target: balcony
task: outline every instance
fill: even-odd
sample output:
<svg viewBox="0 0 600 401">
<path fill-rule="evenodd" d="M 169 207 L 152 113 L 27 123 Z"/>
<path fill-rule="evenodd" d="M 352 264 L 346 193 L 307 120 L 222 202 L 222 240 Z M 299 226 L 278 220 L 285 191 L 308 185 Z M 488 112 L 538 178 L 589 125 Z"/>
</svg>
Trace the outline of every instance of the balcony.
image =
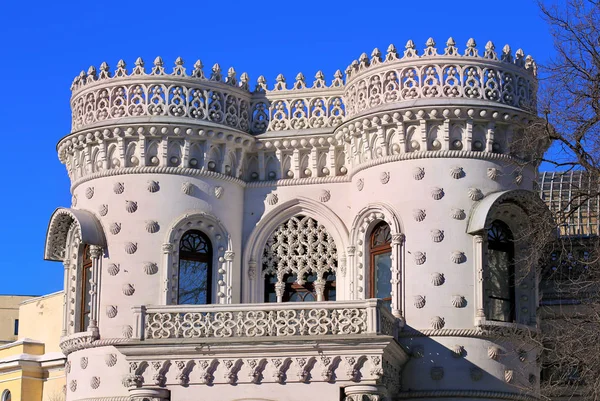
<svg viewBox="0 0 600 401">
<path fill-rule="evenodd" d="M 263 338 L 270 341 L 275 337 L 290 339 L 308 338 L 313 336 L 332 339 L 336 336 L 364 336 L 383 335 L 398 338 L 399 322 L 377 298 L 369 300 L 324 302 L 242 304 L 234 305 L 192 305 L 140 306 L 134 307 L 135 325 L 135 336 L 138 340 L 199 339 L 233 339 Z"/>
</svg>

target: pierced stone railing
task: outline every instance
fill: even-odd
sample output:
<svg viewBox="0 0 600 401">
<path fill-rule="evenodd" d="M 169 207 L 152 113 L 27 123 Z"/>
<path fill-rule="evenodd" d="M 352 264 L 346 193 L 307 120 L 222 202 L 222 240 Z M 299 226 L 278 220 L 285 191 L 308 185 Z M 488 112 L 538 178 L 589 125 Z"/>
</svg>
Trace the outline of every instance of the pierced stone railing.
<svg viewBox="0 0 600 401">
<path fill-rule="evenodd" d="M 362 301 L 348 301 L 326 302 L 247 304 L 229 305 L 197 305 L 146 306 L 134 307 L 138 339 L 172 339 L 275 337 L 308 336 L 360 335 L 373 334 L 391 335 L 397 338 L 399 326 L 396 318 L 376 298 Z"/>
<path fill-rule="evenodd" d="M 239 78 L 232 67 L 225 73 L 217 63 L 206 76 L 204 72 L 202 62 L 198 60 L 188 74 L 181 58 L 177 59 L 171 72 L 167 72 L 161 57 L 156 58 L 148 73 L 142 59 L 138 58 L 130 72 L 123 60 L 112 73 L 105 62 L 98 70 L 91 66 L 86 73 L 82 71 L 72 84 L 72 132 L 112 124 L 125 118 L 159 119 L 205 125 L 217 124 L 250 133 L 259 134 L 268 131 L 284 131 L 315 130 L 319 133 L 331 132 L 349 117 L 359 115 L 389 104 L 395 104 L 395 109 L 445 104 L 467 100 L 471 103 L 481 101 L 487 105 L 504 105 L 530 112 L 535 110 L 537 85 L 535 61 L 520 49 L 513 54 L 507 44 L 499 55 L 490 41 L 480 55 L 474 40 L 470 39 L 464 52 L 460 53 L 451 37 L 439 55 L 433 39 L 428 40 L 423 55 L 419 55 L 413 41 L 408 41 L 402 57 L 392 44 L 384 57 L 378 49 L 374 49 L 370 58 L 364 53 L 346 69 L 346 83 L 341 71 L 336 71 L 333 80 L 328 85 L 322 72 L 318 71 L 312 84 L 308 84 L 301 72 L 289 89 L 282 74 L 278 75 L 273 89 L 269 90 L 265 78 L 260 75 L 255 89 L 251 93 L 248 74 L 242 73 Z"/>
<path fill-rule="evenodd" d="M 347 117 L 351 117 L 392 103 L 401 108 L 401 102 L 409 102 L 408 107 L 421 107 L 427 105 L 440 105 L 439 100 L 443 99 L 445 105 L 451 100 L 458 104 L 462 101 L 482 101 L 488 104 L 501 104 L 531 112 L 535 111 L 537 86 L 536 76 L 537 68 L 534 60 L 520 49 L 513 55 L 508 44 L 503 49 L 502 54 L 498 55 L 492 42 L 486 44 L 484 54 L 480 55 L 474 40 L 469 39 L 465 53 L 461 54 L 450 37 L 442 54 L 438 54 L 433 38 L 428 40 L 423 55 L 419 55 L 413 41 L 408 41 L 402 58 L 397 52 L 396 48 L 391 44 L 384 58 L 378 49 L 374 50 L 370 58 L 364 53 L 346 69 L 347 81 L 344 93 Z"/>
</svg>

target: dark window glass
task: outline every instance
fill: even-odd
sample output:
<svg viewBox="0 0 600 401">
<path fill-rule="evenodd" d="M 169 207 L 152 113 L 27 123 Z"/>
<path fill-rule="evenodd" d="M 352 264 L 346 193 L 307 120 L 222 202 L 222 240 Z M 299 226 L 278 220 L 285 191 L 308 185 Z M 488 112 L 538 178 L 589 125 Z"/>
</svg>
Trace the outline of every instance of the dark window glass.
<svg viewBox="0 0 600 401">
<path fill-rule="evenodd" d="M 515 320 L 515 283 L 514 260 L 514 244 L 512 234 L 510 230 L 506 224 L 500 221 L 495 220 L 488 231 L 488 273 L 486 283 L 486 289 L 488 296 L 488 319 L 497 321 L 512 322 Z"/>
<path fill-rule="evenodd" d="M 14 324 L 14 335 L 18 335 L 19 329 L 19 319 L 15 319 Z"/>
<path fill-rule="evenodd" d="M 193 230 L 185 233 L 180 242 L 179 252 L 178 297 L 178 304 L 210 304 L 212 274 L 211 276 L 212 252 L 210 241 L 206 235 L 199 231 Z"/>
<path fill-rule="evenodd" d="M 381 298 L 391 308 L 391 240 L 391 233 L 389 225 L 384 222 L 379 222 L 373 229 L 371 233 L 369 242 L 370 246 L 369 252 L 370 258 L 370 292 L 369 296 L 375 298 Z"/>
<path fill-rule="evenodd" d="M 81 280 L 81 291 L 80 297 L 81 301 L 80 308 L 80 331 L 86 331 L 89 325 L 90 318 L 91 296 L 92 264 L 92 260 L 90 256 L 90 249 L 88 244 L 84 246 L 83 254 Z"/>
</svg>

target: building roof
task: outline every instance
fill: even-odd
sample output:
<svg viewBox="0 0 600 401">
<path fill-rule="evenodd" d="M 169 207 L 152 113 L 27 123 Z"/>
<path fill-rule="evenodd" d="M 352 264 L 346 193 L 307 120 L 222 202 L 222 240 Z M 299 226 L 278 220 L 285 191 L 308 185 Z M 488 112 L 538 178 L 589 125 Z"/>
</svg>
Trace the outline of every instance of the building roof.
<svg viewBox="0 0 600 401">
<path fill-rule="evenodd" d="M 594 236 L 600 234 L 600 221 L 599 217 L 600 203 L 600 186 L 599 177 L 584 171 L 570 171 L 566 172 L 541 172 L 538 181 L 538 187 L 541 199 L 546 203 L 557 220 L 559 227 L 559 235 L 564 236 Z"/>
</svg>

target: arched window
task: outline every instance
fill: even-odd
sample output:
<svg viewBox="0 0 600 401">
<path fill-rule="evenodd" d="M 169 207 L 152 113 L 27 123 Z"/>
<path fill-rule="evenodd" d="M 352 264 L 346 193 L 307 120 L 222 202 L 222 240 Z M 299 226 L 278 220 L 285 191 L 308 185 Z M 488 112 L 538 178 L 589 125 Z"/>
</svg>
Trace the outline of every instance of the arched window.
<svg viewBox="0 0 600 401">
<path fill-rule="evenodd" d="M 1 401 L 10 401 L 12 400 L 11 393 L 9 390 L 4 390 L 2 394 Z"/>
<path fill-rule="evenodd" d="M 322 225 L 310 217 L 298 215 L 281 224 L 272 234 L 268 240 L 263 251 L 262 268 L 265 279 L 265 302 L 303 302 L 323 300 L 332 301 L 336 299 L 336 284 L 337 252 L 334 240 Z"/>
<path fill-rule="evenodd" d="M 515 280 L 514 257 L 514 245 L 512 233 L 507 225 L 499 220 L 495 220 L 492 224 L 488 231 L 487 253 L 488 257 L 488 274 L 486 275 L 487 311 L 487 318 L 491 320 L 507 322 L 513 322 L 515 319 Z"/>
<path fill-rule="evenodd" d="M 178 293 L 178 304 L 211 304 L 212 262 L 212 250 L 209 238 L 202 232 L 196 230 L 192 230 L 187 232 L 182 236 L 179 247 Z"/>
<path fill-rule="evenodd" d="M 369 297 L 374 298 L 381 298 L 391 309 L 391 292 L 392 288 L 391 281 L 391 231 L 389 225 L 384 222 L 379 222 L 373 229 L 371 233 L 369 242 L 370 280 L 370 286 Z"/>
<path fill-rule="evenodd" d="M 91 296 L 92 274 L 92 259 L 90 255 L 90 245 L 84 245 L 81 271 L 81 291 L 80 298 L 81 302 L 80 307 L 80 316 L 79 327 L 80 331 L 87 331 L 90 322 L 91 310 Z"/>
</svg>

